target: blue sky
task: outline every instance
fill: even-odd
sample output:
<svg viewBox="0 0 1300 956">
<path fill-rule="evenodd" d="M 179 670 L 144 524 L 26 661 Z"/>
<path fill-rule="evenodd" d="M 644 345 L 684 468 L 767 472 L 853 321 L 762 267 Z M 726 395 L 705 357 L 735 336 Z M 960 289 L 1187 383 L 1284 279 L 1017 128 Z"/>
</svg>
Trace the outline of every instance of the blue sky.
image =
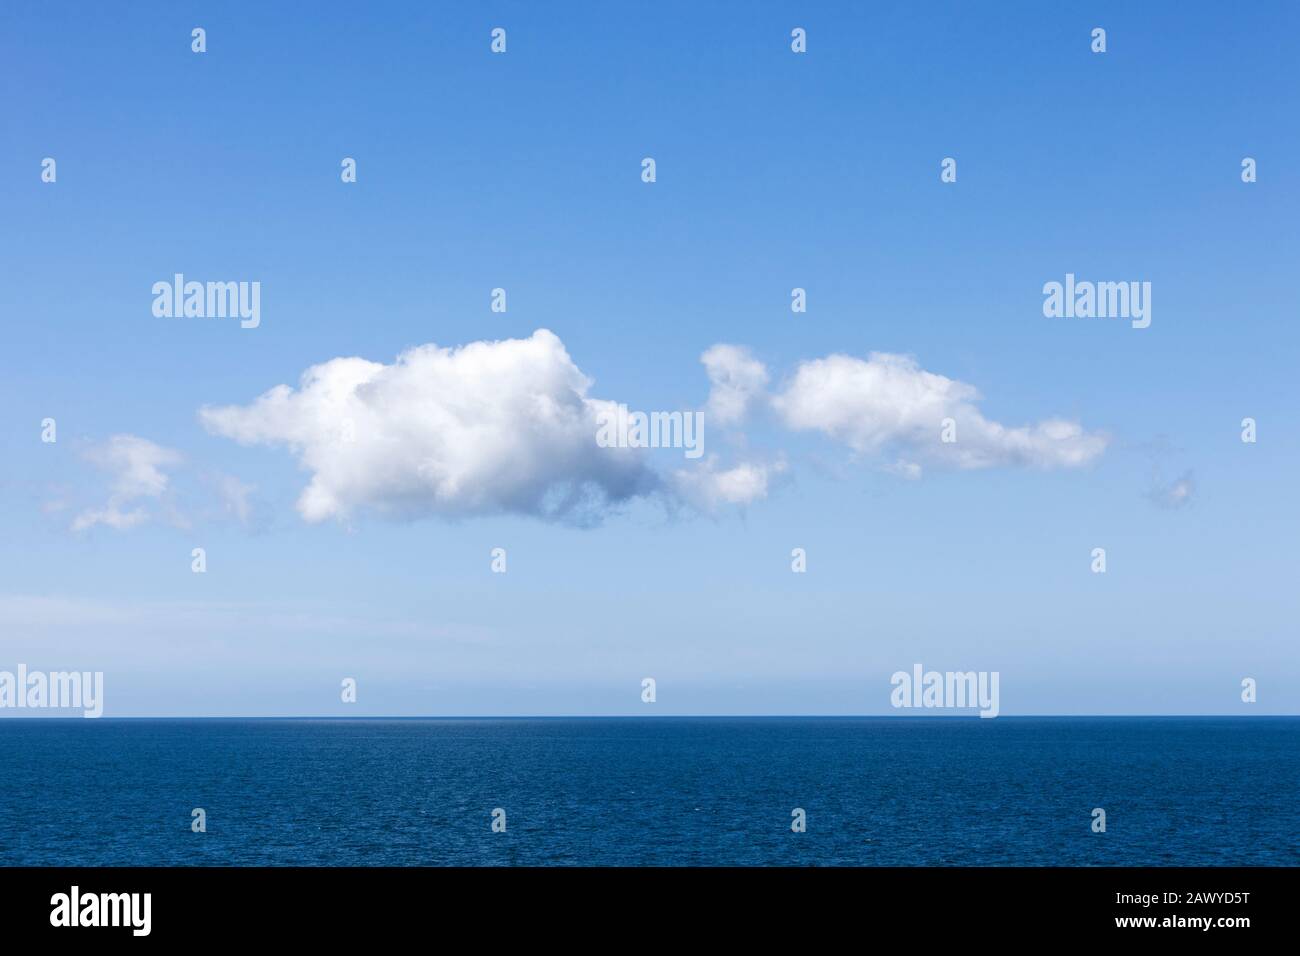
<svg viewBox="0 0 1300 956">
<path fill-rule="evenodd" d="M 898 669 L 998 670 L 1003 713 L 1297 713 L 1300 698 L 1295 646 L 1296 296 L 1297 9 L 1279 2 L 1228 15 L 1213 4 L 562 4 L 268 5 L 7 3 L 0 15 L 1 262 L 0 666 L 105 671 L 106 714 L 642 714 L 641 678 L 658 680 L 657 713 L 889 713 L 889 676 Z M 343 516 L 307 522 L 295 505 L 313 475 L 290 448 L 243 445 L 200 421 L 202 406 L 242 407 L 315 365 L 351 355 L 386 364 L 411 347 L 527 338 L 548 328 L 599 397 L 647 410 L 705 409 L 706 447 L 719 469 L 756 461 L 772 469 L 766 495 L 713 507 L 671 490 L 680 451 L 644 453 L 661 492 L 613 503 L 585 526 L 511 512 L 391 516 L 361 500 Z M 977 388 L 979 414 L 1011 428 L 1064 418 L 1107 444 L 1080 466 L 964 468 L 930 460 L 916 481 L 887 469 L 910 450 L 862 447 L 787 421 L 769 400 L 790 391 L 802 362 L 877 352 L 913 356 L 918 368 Z M 105 506 L 115 476 L 95 459 L 116 435 L 134 435 L 176 456 L 164 495 L 139 499 L 150 518 L 130 528 L 73 528 L 77 515 Z M 179 271 L 196 280 L 260 280 L 262 324 L 153 316 L 151 286 Z M 1095 280 L 1152 282 L 1152 322 L 1044 318 L 1042 285 L 1070 273 Z M 718 342 L 742 346 L 770 375 L 753 415 L 725 426 L 710 423 L 703 353 Z M 399 466 L 381 458 L 342 464 L 386 474 Z M 359 680 L 357 704 L 339 702 L 339 680 Z M 1239 682 L 1258 679 L 1259 703 L 1241 704 Z M 508 53 L 489 52 L 491 28 L 507 29 Z M 490 572 L 491 548 L 507 548 L 508 573 Z M 1107 548 L 1107 574 L 1090 573 L 1092 548 Z M 807 29 L 808 53 L 791 53 L 791 28 Z M 942 158 L 957 158 L 958 182 L 940 183 Z M 808 573 L 791 573 L 791 548 L 807 549 Z M 340 182 L 341 158 L 357 159 L 358 182 Z M 808 312 L 790 312 L 791 288 L 807 289 Z M 191 548 L 207 550 L 208 573 L 191 573 Z M 507 289 L 508 312 L 489 311 L 492 288 Z M 1258 443 L 1239 440 L 1245 416 L 1258 420 Z M 1107 29 L 1107 52 L 1090 52 L 1090 30 Z M 193 27 L 207 29 L 207 53 L 190 52 Z M 1245 156 L 1258 160 L 1258 183 L 1240 181 Z M 57 182 L 40 182 L 42 158 L 57 159 Z M 39 441 L 44 418 L 57 419 L 58 442 Z M 640 180 L 645 156 L 657 160 L 657 182 Z M 236 509 L 222 488 L 250 488 Z"/>
</svg>

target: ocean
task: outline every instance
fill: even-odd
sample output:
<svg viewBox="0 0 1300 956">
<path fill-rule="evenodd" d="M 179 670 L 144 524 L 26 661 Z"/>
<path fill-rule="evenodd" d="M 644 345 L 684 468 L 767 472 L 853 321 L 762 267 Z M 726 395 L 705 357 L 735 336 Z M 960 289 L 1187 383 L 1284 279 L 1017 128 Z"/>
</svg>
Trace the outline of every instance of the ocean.
<svg viewBox="0 0 1300 956">
<path fill-rule="evenodd" d="M 867 718 L 660 718 L 328 719 L 0 719 L 0 865 L 689 865 L 794 866 L 953 865 L 1295 865 L 1300 863 L 1300 718 L 1047 718 L 899 717 Z M 1105 810 L 1106 832 L 1093 832 L 1094 808 Z M 207 832 L 192 832 L 196 808 L 204 810 Z M 803 809 L 806 832 L 792 832 L 795 809 Z M 497 809 L 504 811 L 504 832 L 492 829 Z"/>
</svg>

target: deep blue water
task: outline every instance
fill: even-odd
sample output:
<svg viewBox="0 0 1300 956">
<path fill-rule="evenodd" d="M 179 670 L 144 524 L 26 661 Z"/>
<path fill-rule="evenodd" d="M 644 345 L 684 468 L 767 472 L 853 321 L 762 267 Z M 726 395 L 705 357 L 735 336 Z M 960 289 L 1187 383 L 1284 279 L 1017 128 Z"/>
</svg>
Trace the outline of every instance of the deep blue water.
<svg viewBox="0 0 1300 956">
<path fill-rule="evenodd" d="M 1300 862 L 1300 718 L 884 718 L 431 719 L 409 720 L 0 720 L 0 863 L 11 865 L 297 864 L 301 865 L 662 864 L 817 865 L 1295 865 Z M 207 833 L 191 833 L 191 809 L 206 809 Z M 807 833 L 791 833 L 791 809 L 806 809 Z M 1107 833 L 1090 832 L 1093 807 L 1107 812 Z M 506 809 L 507 832 L 491 833 L 491 811 Z"/>
</svg>

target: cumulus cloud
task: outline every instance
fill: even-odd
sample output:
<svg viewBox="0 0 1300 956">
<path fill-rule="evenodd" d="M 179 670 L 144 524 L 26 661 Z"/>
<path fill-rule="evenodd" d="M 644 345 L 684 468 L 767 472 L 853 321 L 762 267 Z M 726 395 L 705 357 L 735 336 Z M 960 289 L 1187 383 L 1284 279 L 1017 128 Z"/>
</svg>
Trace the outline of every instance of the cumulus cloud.
<svg viewBox="0 0 1300 956">
<path fill-rule="evenodd" d="M 118 434 L 101 444 L 91 446 L 84 455 L 93 464 L 112 475 L 109 499 L 103 507 L 84 510 L 75 517 L 72 527 L 78 532 L 101 524 L 121 531 L 148 521 L 152 515 L 144 503 L 162 498 L 169 488 L 169 476 L 165 470 L 179 465 L 183 459 L 179 453 L 134 435 Z"/>
<path fill-rule="evenodd" d="M 453 348 L 429 344 L 408 349 L 390 364 L 343 356 L 306 369 L 296 387 L 278 385 L 245 405 L 204 406 L 198 416 L 208 431 L 244 444 L 286 447 L 310 476 L 296 503 L 302 518 L 314 523 L 369 512 L 396 518 L 521 514 L 580 524 L 597 523 L 612 507 L 647 494 L 706 510 L 750 504 L 768 496 L 787 468 L 783 457 L 744 455 L 751 460 L 726 460 L 710 455 L 681 469 L 659 472 L 646 448 L 616 446 L 598 440 L 602 422 L 618 418 L 619 403 L 590 396 L 592 382 L 575 364 L 556 335 L 542 328 L 526 339 L 476 342 Z M 1008 465 L 1067 467 L 1085 464 L 1102 454 L 1108 439 L 1071 421 L 1055 419 L 1011 427 L 983 417 L 975 387 L 923 369 L 910 357 L 877 352 L 864 359 L 836 354 L 800 363 L 780 390 L 769 391 L 769 370 L 743 346 L 718 344 L 700 355 L 710 386 L 704 418 L 720 425 L 739 425 L 759 407 L 786 429 L 819 431 L 862 454 L 880 454 L 882 469 L 915 480 L 926 463 L 969 469 Z M 246 521 L 249 489 L 237 483 L 222 490 L 228 511 Z M 944 419 L 953 419 L 956 442 L 941 441 Z"/>
<path fill-rule="evenodd" d="M 592 383 L 573 362 L 558 337 L 543 328 L 526 339 L 474 342 L 455 349 L 428 344 L 405 351 L 390 365 L 357 358 L 337 358 L 305 370 L 296 389 L 279 384 L 248 404 L 201 408 L 200 420 L 209 431 L 242 443 L 287 447 L 311 476 L 296 505 L 304 520 L 317 522 L 366 510 L 401 518 L 519 513 L 578 523 L 596 522 L 609 506 L 656 489 L 659 481 L 639 449 L 600 447 L 596 441 L 599 416 L 613 414 L 615 403 L 587 396 Z"/>
<path fill-rule="evenodd" d="M 709 421 L 722 425 L 735 424 L 744 418 L 753 404 L 762 398 L 769 378 L 765 365 L 753 357 L 749 350 L 741 346 L 717 343 L 701 355 L 711 386 L 705 410 Z"/>
<path fill-rule="evenodd" d="M 802 362 L 785 388 L 770 399 L 779 419 L 792 430 L 817 430 L 864 454 L 894 451 L 902 454 L 903 473 L 912 478 L 919 474 L 920 461 L 969 469 L 999 466 L 1073 467 L 1088 463 L 1103 453 L 1108 441 L 1103 434 L 1085 431 L 1078 423 L 1054 418 L 1030 425 L 1008 426 L 985 418 L 976 404 L 981 396 L 973 386 L 924 370 L 909 356 L 874 352 L 866 360 L 839 354 Z M 942 442 L 944 419 L 952 419 L 955 442 Z"/>
</svg>

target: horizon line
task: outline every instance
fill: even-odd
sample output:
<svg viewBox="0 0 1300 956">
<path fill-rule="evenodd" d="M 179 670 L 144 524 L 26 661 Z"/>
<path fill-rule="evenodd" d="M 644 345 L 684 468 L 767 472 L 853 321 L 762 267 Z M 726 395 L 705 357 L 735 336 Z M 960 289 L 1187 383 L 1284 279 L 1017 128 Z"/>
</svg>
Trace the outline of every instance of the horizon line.
<svg viewBox="0 0 1300 956">
<path fill-rule="evenodd" d="M 0 723 L 7 721 L 68 721 L 182 720 L 655 720 L 802 719 L 961 720 L 981 719 L 977 712 L 956 714 L 679 714 L 651 715 L 614 714 L 436 715 L 200 715 L 146 715 L 85 717 L 79 714 L 63 714 L 47 716 L 0 716 Z M 1000 715 L 986 721 L 1012 719 L 1252 719 L 1274 718 L 1291 719 L 1300 718 L 1300 714 L 1176 714 L 1036 714 Z"/>
</svg>

